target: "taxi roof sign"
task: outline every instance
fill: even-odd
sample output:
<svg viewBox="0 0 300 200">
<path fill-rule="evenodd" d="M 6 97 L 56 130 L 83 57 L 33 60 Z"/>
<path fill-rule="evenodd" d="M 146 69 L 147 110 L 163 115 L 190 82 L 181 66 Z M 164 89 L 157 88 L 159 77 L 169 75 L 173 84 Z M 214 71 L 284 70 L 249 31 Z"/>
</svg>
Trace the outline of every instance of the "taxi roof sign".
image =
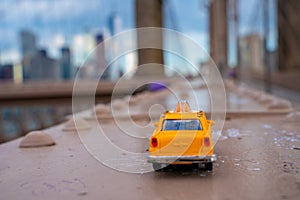
<svg viewBox="0 0 300 200">
<path fill-rule="evenodd" d="M 174 111 L 175 112 L 179 113 L 188 112 L 192 112 L 188 103 L 187 100 L 182 100 L 180 101 L 179 101 Z"/>
</svg>

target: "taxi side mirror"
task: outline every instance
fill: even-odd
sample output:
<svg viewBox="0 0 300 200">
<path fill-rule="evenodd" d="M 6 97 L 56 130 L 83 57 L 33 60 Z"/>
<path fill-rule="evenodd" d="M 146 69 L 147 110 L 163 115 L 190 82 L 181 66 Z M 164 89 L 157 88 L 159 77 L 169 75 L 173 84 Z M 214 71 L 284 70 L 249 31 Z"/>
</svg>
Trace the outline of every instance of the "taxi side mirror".
<svg viewBox="0 0 300 200">
<path fill-rule="evenodd" d="M 154 126 L 157 127 L 159 126 L 159 122 L 154 122 Z"/>
<path fill-rule="evenodd" d="M 211 125 L 215 125 L 215 121 L 211 120 L 209 120 L 209 124 Z"/>
</svg>

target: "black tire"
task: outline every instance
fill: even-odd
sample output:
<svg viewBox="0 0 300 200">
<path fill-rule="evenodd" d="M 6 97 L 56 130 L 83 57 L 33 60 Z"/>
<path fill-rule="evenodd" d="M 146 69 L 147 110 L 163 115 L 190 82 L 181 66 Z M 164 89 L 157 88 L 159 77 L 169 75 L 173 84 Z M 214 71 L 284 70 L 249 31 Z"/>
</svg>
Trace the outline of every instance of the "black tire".
<svg viewBox="0 0 300 200">
<path fill-rule="evenodd" d="M 153 169 L 156 171 L 161 171 L 162 169 L 162 165 L 159 163 L 152 163 Z"/>
<path fill-rule="evenodd" d="M 211 162 L 207 162 L 209 163 L 205 163 L 205 170 L 212 171 L 213 169 L 213 163 Z"/>
</svg>

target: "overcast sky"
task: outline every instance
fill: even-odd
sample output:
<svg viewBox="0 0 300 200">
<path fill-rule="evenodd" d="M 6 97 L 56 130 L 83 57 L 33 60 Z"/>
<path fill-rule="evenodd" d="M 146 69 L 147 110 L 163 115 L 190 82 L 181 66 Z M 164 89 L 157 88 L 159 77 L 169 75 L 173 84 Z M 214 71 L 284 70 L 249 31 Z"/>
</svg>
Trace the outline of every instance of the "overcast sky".
<svg viewBox="0 0 300 200">
<path fill-rule="evenodd" d="M 24 29 L 32 31 L 38 38 L 39 47 L 46 48 L 54 57 L 57 53 L 57 49 L 63 45 L 72 46 L 78 37 L 88 31 L 93 32 L 100 30 L 107 32 L 108 18 L 112 13 L 116 12 L 120 16 L 122 24 L 122 30 L 134 28 L 135 24 L 134 19 L 134 0 L 0 0 L 0 48 L 1 62 L 11 61 L 15 62 L 20 60 L 20 54 L 19 31 Z M 208 50 L 208 27 L 207 4 L 208 0 L 190 0 L 186 1 L 178 0 L 169 0 L 164 10 L 165 16 L 165 26 L 182 32 L 194 40 Z M 239 30 L 241 36 L 252 32 L 260 32 L 262 28 L 261 18 L 262 8 L 260 4 L 261 0 L 239 0 L 239 11 L 240 21 Z M 276 33 L 275 18 L 272 16 L 272 22 L 269 46 L 271 50 L 276 48 Z M 271 0 L 272 11 L 271 15 L 274 15 L 275 8 L 274 3 L 277 0 Z"/>
</svg>

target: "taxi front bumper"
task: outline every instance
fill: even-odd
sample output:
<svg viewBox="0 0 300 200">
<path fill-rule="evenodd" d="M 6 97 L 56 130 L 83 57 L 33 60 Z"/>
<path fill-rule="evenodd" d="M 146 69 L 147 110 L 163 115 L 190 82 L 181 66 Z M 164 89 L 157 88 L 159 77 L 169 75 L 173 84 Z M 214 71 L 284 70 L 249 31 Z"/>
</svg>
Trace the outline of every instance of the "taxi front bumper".
<svg viewBox="0 0 300 200">
<path fill-rule="evenodd" d="M 211 155 L 203 156 L 153 156 L 149 155 L 148 158 L 148 162 L 151 163 L 158 163 L 167 164 L 184 162 L 199 163 L 205 163 L 214 162 L 218 159 L 217 158 L 215 154 Z"/>
</svg>

